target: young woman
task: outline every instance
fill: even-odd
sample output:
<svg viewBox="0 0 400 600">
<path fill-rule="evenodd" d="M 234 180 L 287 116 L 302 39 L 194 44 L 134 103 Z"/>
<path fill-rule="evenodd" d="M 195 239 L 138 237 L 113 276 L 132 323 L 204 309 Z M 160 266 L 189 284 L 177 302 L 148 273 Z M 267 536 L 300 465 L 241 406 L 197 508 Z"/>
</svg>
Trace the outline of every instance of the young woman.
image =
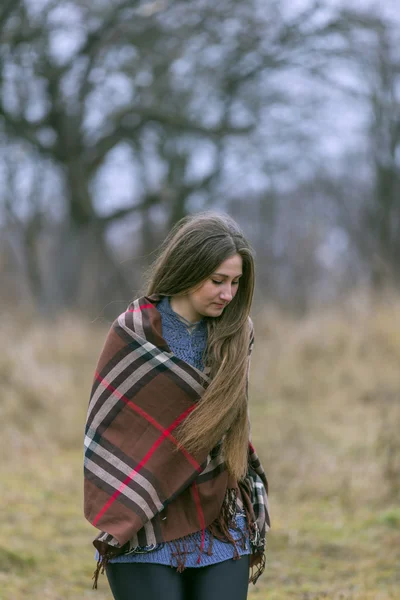
<svg viewBox="0 0 400 600">
<path fill-rule="evenodd" d="M 134 301 L 112 325 L 98 363 L 89 406 L 85 442 L 85 517 L 101 531 L 93 543 L 98 551 L 98 565 L 94 576 L 96 588 L 100 569 L 105 569 L 115 600 L 217 600 L 244 600 L 247 595 L 248 582 L 255 582 L 264 569 L 265 534 L 269 526 L 266 476 L 249 438 L 247 383 L 250 355 L 253 344 L 253 329 L 249 314 L 254 290 L 254 262 L 252 250 L 236 223 L 227 216 L 204 213 L 181 220 L 168 236 L 150 273 L 147 295 Z"/>
</svg>

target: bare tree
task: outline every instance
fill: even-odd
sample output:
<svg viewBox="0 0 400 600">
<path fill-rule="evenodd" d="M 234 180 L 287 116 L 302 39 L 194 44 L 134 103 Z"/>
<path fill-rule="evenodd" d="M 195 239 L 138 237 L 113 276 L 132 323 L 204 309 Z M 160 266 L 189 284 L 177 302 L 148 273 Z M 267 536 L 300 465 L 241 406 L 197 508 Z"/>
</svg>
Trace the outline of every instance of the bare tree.
<svg viewBox="0 0 400 600">
<path fill-rule="evenodd" d="M 372 238 L 373 253 L 371 257 L 372 280 L 375 286 L 379 287 L 388 281 L 388 277 L 400 284 L 400 61 L 398 53 L 399 29 L 394 31 L 392 26 L 386 24 L 377 29 L 376 36 L 375 52 L 368 62 L 370 86 L 369 98 L 370 104 L 370 152 L 374 175 L 374 191 L 373 198 L 365 212 L 366 233 Z"/>
<path fill-rule="evenodd" d="M 337 196 L 342 218 L 341 224 L 347 230 L 360 257 L 368 267 L 372 285 L 379 289 L 387 284 L 400 283 L 400 89 L 400 65 L 397 49 L 400 32 L 400 22 L 383 17 L 378 7 L 375 13 L 370 11 L 367 17 L 359 13 L 353 14 L 353 19 L 362 22 L 361 32 L 353 30 L 348 37 L 350 44 L 349 59 L 357 74 L 357 88 L 348 90 L 350 96 L 356 94 L 365 110 L 367 124 L 364 134 L 364 142 L 357 155 L 349 158 L 349 165 L 354 167 L 339 187 Z"/>
<path fill-rule="evenodd" d="M 32 289 L 38 299 L 44 295 L 38 291 L 50 277 L 56 304 L 76 305 L 84 283 L 87 303 L 93 289 L 93 298 L 112 299 L 117 289 L 126 298 L 132 293 L 132 274 L 120 265 L 108 237 L 117 223 L 129 223 L 135 239 L 131 248 L 147 256 L 164 232 L 191 208 L 225 207 L 241 198 L 250 204 L 272 232 L 279 220 L 279 181 L 300 179 L 319 168 L 320 159 L 311 149 L 319 132 L 316 118 L 325 94 L 323 86 L 332 85 L 327 74 L 332 61 L 349 58 L 349 31 L 370 28 L 370 18 L 330 12 L 317 1 L 297 13 L 286 14 L 274 0 L 260 7 L 256 2 L 244 3 L 234 0 L 169 3 L 160 0 L 146 3 L 118 0 L 105 4 L 101 1 L 49 2 L 39 10 L 28 0 L 6 4 L 0 16 L 2 93 L 0 97 L 0 127 L 9 140 L 16 139 L 30 149 L 32 161 L 46 161 L 46 173 L 52 170 L 59 183 L 54 191 L 64 208 L 51 218 L 43 219 L 43 204 L 32 188 L 30 236 L 40 238 L 52 228 L 54 242 L 44 278 L 31 264 Z M 122 154 L 134 185 L 118 207 L 116 200 L 125 184 L 115 178 L 108 193 L 114 198 L 106 212 L 101 178 L 118 152 Z M 302 75 L 305 89 L 300 92 L 293 84 L 295 75 Z M 248 194 L 251 179 L 258 181 L 257 194 Z M 19 209 L 8 202 L 7 215 L 20 215 Z M 89 277 L 96 280 L 92 287 L 86 284 Z"/>
</svg>

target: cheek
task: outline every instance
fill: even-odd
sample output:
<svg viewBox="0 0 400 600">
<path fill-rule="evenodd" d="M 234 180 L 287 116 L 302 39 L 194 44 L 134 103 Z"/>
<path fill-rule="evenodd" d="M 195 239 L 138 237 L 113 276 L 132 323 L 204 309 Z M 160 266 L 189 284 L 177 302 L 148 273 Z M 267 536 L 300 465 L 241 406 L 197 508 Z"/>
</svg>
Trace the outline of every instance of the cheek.
<svg viewBox="0 0 400 600">
<path fill-rule="evenodd" d="M 202 300 L 206 301 L 211 298 L 214 298 L 215 296 L 218 292 L 213 284 L 206 283 L 202 288 L 201 292 L 201 296 Z"/>
<path fill-rule="evenodd" d="M 203 304 L 208 304 L 209 302 L 214 300 L 218 293 L 218 291 L 213 284 L 206 283 L 201 289 L 199 298 L 200 302 L 205 303 Z"/>
<path fill-rule="evenodd" d="M 209 285 L 205 284 L 195 292 L 193 294 L 192 298 L 193 302 L 197 305 L 200 305 L 204 303 L 209 298 L 212 293 L 212 290 L 211 290 Z"/>
</svg>

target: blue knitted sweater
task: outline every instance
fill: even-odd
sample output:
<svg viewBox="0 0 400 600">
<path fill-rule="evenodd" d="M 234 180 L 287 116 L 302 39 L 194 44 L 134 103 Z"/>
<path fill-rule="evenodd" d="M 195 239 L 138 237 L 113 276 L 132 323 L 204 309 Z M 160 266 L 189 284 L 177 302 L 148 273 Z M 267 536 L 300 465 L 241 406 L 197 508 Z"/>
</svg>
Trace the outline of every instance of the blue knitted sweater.
<svg viewBox="0 0 400 600">
<path fill-rule="evenodd" d="M 196 323 L 191 323 L 173 311 L 168 298 L 164 297 L 158 304 L 157 308 L 161 315 L 162 333 L 172 352 L 181 359 L 201 370 L 204 370 L 203 355 L 207 342 L 207 327 L 203 318 Z M 221 562 L 233 558 L 234 554 L 234 548 L 232 544 L 220 541 L 216 538 L 212 540 L 207 528 L 205 534 L 205 547 L 206 551 L 212 544 L 212 551 L 210 555 L 206 552 L 202 553 L 200 564 L 197 563 L 201 541 L 201 531 L 191 535 L 193 551 L 187 554 L 185 567 L 201 567 Z M 162 544 L 153 546 L 143 547 L 110 560 L 111 563 L 128 563 L 132 562 L 164 564 L 173 566 L 173 560 L 169 544 Z M 236 515 L 236 522 L 240 531 L 230 529 L 230 533 L 238 543 L 236 544 L 239 555 L 245 555 L 250 553 L 249 541 L 246 529 L 245 513 Z M 245 547 L 240 543 L 245 535 Z"/>
</svg>

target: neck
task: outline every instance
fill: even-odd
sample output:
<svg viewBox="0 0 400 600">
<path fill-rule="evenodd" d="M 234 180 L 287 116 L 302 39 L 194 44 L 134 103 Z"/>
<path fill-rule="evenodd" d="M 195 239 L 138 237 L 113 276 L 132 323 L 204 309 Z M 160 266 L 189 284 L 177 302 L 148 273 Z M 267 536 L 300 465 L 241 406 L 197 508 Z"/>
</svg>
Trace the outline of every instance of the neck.
<svg viewBox="0 0 400 600">
<path fill-rule="evenodd" d="M 183 296 L 174 296 L 170 298 L 170 304 L 173 311 L 191 323 L 195 323 L 199 321 L 203 316 L 197 313 L 189 302 L 187 297 Z"/>
</svg>

